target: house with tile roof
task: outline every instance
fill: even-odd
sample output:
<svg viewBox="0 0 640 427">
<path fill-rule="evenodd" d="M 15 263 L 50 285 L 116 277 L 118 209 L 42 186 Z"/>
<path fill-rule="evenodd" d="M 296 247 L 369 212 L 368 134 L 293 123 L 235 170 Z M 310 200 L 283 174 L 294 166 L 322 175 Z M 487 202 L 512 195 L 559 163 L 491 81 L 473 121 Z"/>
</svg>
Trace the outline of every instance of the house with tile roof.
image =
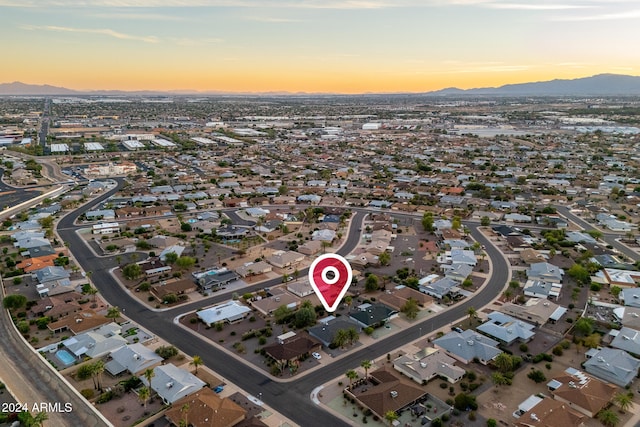
<svg viewBox="0 0 640 427">
<path fill-rule="evenodd" d="M 414 384 L 408 379 L 404 378 L 398 373 L 394 372 L 392 368 L 386 366 L 370 373 L 370 380 L 373 386 L 367 387 L 366 391 L 360 392 L 356 392 L 353 396 L 361 406 L 369 409 L 380 418 L 384 420 L 384 416 L 388 411 L 398 412 L 413 405 L 423 399 L 427 393 L 420 387 Z"/>
<path fill-rule="evenodd" d="M 574 410 L 567 404 L 563 402 L 548 398 L 540 399 L 540 401 L 519 417 L 515 425 L 518 427 L 553 427 L 557 426 L 568 427 L 583 427 L 587 418 L 585 415 Z"/>
<path fill-rule="evenodd" d="M 569 405 L 569 407 L 589 417 L 593 417 L 601 410 L 607 407 L 618 390 L 617 386 L 602 381 L 573 368 L 568 368 L 563 375 L 553 378 L 547 385 L 552 394 L 554 399 Z"/>
<path fill-rule="evenodd" d="M 220 398 L 219 395 L 209 388 L 203 388 L 203 389 L 174 402 L 171 408 L 166 411 L 165 418 L 173 425 L 181 425 L 186 419 L 192 427 L 233 427 L 245 420 L 247 413 L 243 408 L 228 398 Z M 185 413 L 184 408 L 188 408 Z"/>
</svg>

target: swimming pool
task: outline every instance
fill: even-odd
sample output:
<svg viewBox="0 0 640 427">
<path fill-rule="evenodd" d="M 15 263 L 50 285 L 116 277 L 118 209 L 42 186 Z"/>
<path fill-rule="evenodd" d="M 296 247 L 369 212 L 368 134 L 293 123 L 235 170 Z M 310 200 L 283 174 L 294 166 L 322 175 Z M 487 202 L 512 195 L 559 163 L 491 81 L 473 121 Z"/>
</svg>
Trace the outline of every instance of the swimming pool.
<svg viewBox="0 0 640 427">
<path fill-rule="evenodd" d="M 62 349 L 56 352 L 56 357 L 63 363 L 65 367 L 70 365 L 74 363 L 75 359 L 73 355 L 68 352 L 67 350 Z"/>
</svg>

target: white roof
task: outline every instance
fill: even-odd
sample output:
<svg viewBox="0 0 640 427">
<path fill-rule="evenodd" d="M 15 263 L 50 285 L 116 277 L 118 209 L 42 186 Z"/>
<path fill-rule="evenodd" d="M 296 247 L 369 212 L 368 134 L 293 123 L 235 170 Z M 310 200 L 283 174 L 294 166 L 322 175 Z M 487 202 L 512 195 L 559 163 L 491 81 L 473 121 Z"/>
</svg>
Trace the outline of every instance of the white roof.
<svg viewBox="0 0 640 427">
<path fill-rule="evenodd" d="M 179 368 L 172 364 L 165 364 L 154 368 L 154 375 L 151 379 L 151 387 L 166 402 L 172 403 L 184 397 L 196 392 L 206 386 L 206 383 L 187 371 Z M 145 385 L 149 385 L 144 376 L 140 378 Z"/>
<path fill-rule="evenodd" d="M 50 149 L 51 152 L 64 152 L 69 151 L 69 146 L 66 144 L 51 144 Z"/>
<path fill-rule="evenodd" d="M 251 311 L 248 307 L 241 305 L 235 301 L 232 301 L 227 303 L 196 312 L 197 316 L 205 323 L 210 325 L 218 322 L 230 320 L 231 321 L 236 319 Z"/>
</svg>

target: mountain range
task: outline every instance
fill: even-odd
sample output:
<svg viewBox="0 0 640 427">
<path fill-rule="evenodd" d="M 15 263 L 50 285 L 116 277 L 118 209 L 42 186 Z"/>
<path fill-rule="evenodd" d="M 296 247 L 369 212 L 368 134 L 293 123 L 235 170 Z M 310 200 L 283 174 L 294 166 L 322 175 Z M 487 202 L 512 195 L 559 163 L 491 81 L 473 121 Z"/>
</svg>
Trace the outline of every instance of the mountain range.
<svg viewBox="0 0 640 427">
<path fill-rule="evenodd" d="M 557 79 L 549 81 L 510 84 L 497 87 L 490 87 L 469 89 L 449 88 L 424 93 L 420 95 L 449 97 L 470 96 L 632 96 L 640 96 L 640 76 L 635 76 L 612 74 L 601 74 L 589 77 L 572 79 Z M 180 95 L 269 95 L 277 96 L 284 95 L 312 95 L 310 94 L 280 92 L 260 93 L 235 93 L 218 91 L 202 92 L 186 90 L 176 91 L 108 91 L 104 90 L 90 91 L 78 91 L 62 87 L 47 85 L 33 85 L 20 82 L 0 83 L 0 96 L 78 96 L 82 95 L 103 96 L 147 96 Z"/>
</svg>

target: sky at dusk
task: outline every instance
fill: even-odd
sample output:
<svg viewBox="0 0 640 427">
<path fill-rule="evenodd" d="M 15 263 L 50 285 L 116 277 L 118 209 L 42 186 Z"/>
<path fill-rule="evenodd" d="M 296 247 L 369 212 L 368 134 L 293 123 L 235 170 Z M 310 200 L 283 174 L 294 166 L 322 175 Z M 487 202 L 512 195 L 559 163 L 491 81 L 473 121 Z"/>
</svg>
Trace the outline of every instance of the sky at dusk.
<svg viewBox="0 0 640 427">
<path fill-rule="evenodd" d="M 175 0 L 0 0 L 0 37 L 3 41 L 0 82 L 19 81 L 32 84 L 48 84 L 82 90 L 112 89 L 131 90 L 183 90 L 253 92 L 283 91 L 356 93 L 371 92 L 423 92 L 447 87 L 472 88 L 560 78 L 576 78 L 602 73 L 640 75 L 640 56 L 637 51 L 640 40 L 640 2 L 633 0 Z"/>
</svg>

